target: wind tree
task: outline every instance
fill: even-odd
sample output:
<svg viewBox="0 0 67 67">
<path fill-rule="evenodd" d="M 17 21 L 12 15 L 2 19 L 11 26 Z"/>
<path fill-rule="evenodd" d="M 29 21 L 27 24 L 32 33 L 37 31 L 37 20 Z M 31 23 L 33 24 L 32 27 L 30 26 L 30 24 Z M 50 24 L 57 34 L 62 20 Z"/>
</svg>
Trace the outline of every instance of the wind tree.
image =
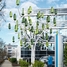
<svg viewBox="0 0 67 67">
<path fill-rule="evenodd" d="M 11 10 L 9 14 L 11 19 L 12 17 L 15 23 L 14 29 L 15 31 L 18 35 L 19 42 L 21 47 L 24 46 L 25 47 L 29 47 L 31 50 L 31 63 L 34 63 L 35 59 L 35 50 L 36 44 L 40 44 L 42 47 L 42 45 L 46 45 L 46 47 L 50 46 L 49 45 L 48 38 L 49 38 L 48 33 L 51 34 L 52 34 L 52 28 L 50 28 L 49 23 L 52 21 L 50 20 L 53 13 L 55 16 L 57 13 L 57 11 L 52 7 L 51 6 L 50 12 L 51 13 L 47 15 L 43 13 L 40 11 L 37 12 L 37 14 L 32 16 L 32 11 L 33 11 L 31 6 L 30 5 L 27 11 L 27 14 L 25 13 L 24 8 L 21 7 L 22 9 L 21 13 L 17 12 L 22 15 L 19 15 L 20 17 L 19 21 L 17 18 L 18 18 L 18 17 L 16 13 L 13 14 Z M 53 21 L 54 26 L 56 26 L 56 19 L 54 16 Z M 16 0 L 16 5 L 19 6 L 20 2 L 20 0 Z M 42 24 L 40 20 L 45 20 L 44 17 L 46 18 L 46 25 L 45 22 L 43 23 Z M 17 42 L 15 40 L 15 36 L 12 37 L 12 42 L 16 43 L 14 42 Z M 36 17 L 36 22 L 33 22 L 32 18 L 35 17 Z M 9 29 L 11 29 L 11 23 L 9 23 L 8 26 Z M 46 40 L 46 44 L 45 44 L 44 40 Z M 42 40 L 38 39 L 41 38 L 42 38 Z M 50 30 L 50 32 L 47 31 Z M 41 28 L 40 26 L 41 24 Z"/>
</svg>

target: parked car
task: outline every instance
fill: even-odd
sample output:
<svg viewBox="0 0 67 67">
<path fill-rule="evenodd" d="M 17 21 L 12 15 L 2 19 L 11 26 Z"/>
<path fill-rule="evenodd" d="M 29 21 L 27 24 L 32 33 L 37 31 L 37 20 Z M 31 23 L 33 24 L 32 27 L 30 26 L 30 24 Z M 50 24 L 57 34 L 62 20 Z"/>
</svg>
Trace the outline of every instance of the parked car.
<svg viewBox="0 0 67 67">
<path fill-rule="evenodd" d="M 47 64 L 47 63 L 48 59 L 47 61 L 48 56 L 42 56 L 39 60 Z M 52 55 L 53 59 L 53 67 L 55 67 L 55 57 L 53 56 Z"/>
</svg>

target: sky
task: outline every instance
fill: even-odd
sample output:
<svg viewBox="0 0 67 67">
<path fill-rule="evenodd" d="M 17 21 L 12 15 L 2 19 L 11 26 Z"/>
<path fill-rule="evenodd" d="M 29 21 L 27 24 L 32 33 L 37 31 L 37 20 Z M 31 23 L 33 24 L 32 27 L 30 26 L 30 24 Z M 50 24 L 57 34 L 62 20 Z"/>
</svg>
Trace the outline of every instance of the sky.
<svg viewBox="0 0 67 67">
<path fill-rule="evenodd" d="M 15 24 L 13 20 L 9 17 L 9 12 L 12 11 L 14 13 L 18 13 L 17 9 L 21 9 L 20 10 L 23 8 L 27 9 L 29 6 L 32 6 L 33 9 L 42 8 L 49 8 L 53 6 L 55 8 L 57 8 L 62 7 L 60 8 L 64 7 L 62 8 L 67 8 L 67 0 L 20 0 L 20 5 L 17 7 L 15 3 L 17 1 L 15 0 L 5 0 L 6 4 L 5 8 L 3 9 L 4 13 L 4 18 L 6 21 L 6 22 L 2 20 L 0 23 L 0 29 L 1 27 L 0 32 L 0 38 L 2 38 L 5 43 L 8 44 L 10 43 L 13 44 L 17 45 L 19 43 L 15 42 L 17 43 L 12 43 L 12 36 L 14 35 L 16 37 L 16 41 L 18 41 L 17 36 L 17 34 L 13 32 L 15 31 L 13 29 L 11 30 L 8 29 L 8 23 L 11 23 L 12 26 L 16 25 Z M 65 35 L 66 30 L 62 30 L 62 33 L 63 31 Z"/>
</svg>

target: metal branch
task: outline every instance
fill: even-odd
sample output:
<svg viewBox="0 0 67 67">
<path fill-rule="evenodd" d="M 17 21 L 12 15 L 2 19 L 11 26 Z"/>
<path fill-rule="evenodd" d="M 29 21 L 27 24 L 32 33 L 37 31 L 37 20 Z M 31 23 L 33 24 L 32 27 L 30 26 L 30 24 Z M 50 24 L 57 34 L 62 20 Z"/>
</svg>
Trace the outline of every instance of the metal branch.
<svg viewBox="0 0 67 67">
<path fill-rule="evenodd" d="M 1 12 L 2 10 L 5 6 L 5 1 L 1 9 L 0 10 Z"/>
</svg>

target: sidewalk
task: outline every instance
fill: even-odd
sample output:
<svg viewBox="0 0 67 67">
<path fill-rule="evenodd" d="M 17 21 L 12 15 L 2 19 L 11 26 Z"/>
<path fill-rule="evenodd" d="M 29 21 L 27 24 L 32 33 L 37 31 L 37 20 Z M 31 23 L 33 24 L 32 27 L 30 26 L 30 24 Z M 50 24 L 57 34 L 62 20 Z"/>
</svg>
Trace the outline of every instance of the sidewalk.
<svg viewBox="0 0 67 67">
<path fill-rule="evenodd" d="M 3 64 L 2 63 L 1 67 L 13 67 L 10 61 L 6 60 L 5 60 Z M 16 67 L 21 67 L 19 66 L 13 66 Z M 48 67 L 46 65 L 43 67 Z M 30 65 L 29 67 L 31 67 Z"/>
<path fill-rule="evenodd" d="M 1 67 L 12 67 L 11 63 L 7 60 L 5 60 L 3 64 L 2 63 Z"/>
</svg>

